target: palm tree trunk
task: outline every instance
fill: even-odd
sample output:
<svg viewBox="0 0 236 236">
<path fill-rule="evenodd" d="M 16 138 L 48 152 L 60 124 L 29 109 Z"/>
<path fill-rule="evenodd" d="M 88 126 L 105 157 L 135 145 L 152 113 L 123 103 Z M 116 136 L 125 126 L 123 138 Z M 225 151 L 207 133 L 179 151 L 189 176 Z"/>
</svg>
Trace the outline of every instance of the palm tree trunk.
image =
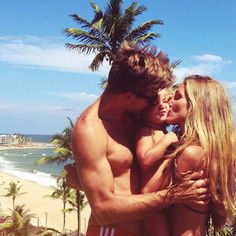
<svg viewBox="0 0 236 236">
<path fill-rule="evenodd" d="M 13 196 L 13 212 L 15 208 L 15 200 Z"/>
<path fill-rule="evenodd" d="M 65 228 L 66 218 L 66 214 L 65 216 L 66 212 L 65 214 L 66 204 L 66 203 L 67 202 L 63 201 L 63 227 L 62 231 L 63 235 L 65 232 Z"/>
<path fill-rule="evenodd" d="M 77 219 L 78 227 L 77 236 L 80 236 L 81 226 L 81 213 L 80 200 L 81 194 L 80 196 L 80 191 L 78 190 L 76 191 L 76 195 L 77 211 Z"/>
</svg>

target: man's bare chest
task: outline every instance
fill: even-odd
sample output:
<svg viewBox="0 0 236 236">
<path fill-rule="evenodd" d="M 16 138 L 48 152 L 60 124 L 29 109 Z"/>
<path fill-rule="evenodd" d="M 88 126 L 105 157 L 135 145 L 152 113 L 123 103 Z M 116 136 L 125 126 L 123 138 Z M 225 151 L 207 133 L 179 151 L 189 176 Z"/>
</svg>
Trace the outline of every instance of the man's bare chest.
<svg viewBox="0 0 236 236">
<path fill-rule="evenodd" d="M 107 157 L 114 175 L 114 176 L 118 176 L 123 174 L 123 173 L 128 171 L 131 169 L 133 162 L 133 157 L 134 149 L 133 140 L 128 133 L 123 130 L 117 130 L 108 136 Z"/>
</svg>

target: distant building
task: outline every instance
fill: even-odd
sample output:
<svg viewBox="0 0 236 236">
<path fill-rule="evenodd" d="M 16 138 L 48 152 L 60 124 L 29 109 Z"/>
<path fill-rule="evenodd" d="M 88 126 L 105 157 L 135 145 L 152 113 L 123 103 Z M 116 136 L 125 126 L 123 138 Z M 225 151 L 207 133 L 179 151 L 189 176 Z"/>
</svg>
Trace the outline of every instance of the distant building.
<svg viewBox="0 0 236 236">
<path fill-rule="evenodd" d="M 27 144 L 28 141 L 26 137 L 20 134 L 1 134 L 0 137 L 0 145 L 22 145 Z"/>
<path fill-rule="evenodd" d="M 0 136 L 0 145 L 9 145 L 11 139 L 10 136 L 11 135 L 5 134 L 1 135 Z"/>
</svg>

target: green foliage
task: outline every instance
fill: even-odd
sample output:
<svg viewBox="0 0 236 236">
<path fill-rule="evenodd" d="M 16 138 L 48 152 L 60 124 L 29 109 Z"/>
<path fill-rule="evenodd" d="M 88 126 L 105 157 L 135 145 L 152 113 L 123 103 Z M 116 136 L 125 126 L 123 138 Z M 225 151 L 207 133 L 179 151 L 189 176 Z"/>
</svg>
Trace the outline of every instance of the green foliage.
<svg viewBox="0 0 236 236">
<path fill-rule="evenodd" d="M 3 189 L 7 190 L 7 193 L 1 196 L 10 197 L 12 198 L 13 206 L 13 211 L 15 206 L 15 201 L 16 197 L 17 197 L 26 193 L 27 192 L 20 192 L 20 191 L 22 187 L 22 185 L 18 186 L 19 181 L 15 182 L 11 181 L 9 184 L 9 186 Z"/>
<path fill-rule="evenodd" d="M 68 117 L 67 116 L 68 121 L 69 119 L 70 127 L 65 128 L 62 132 L 63 133 L 53 135 L 51 141 L 52 145 L 53 143 L 55 147 L 55 155 L 51 156 L 47 156 L 40 159 L 36 161 L 36 164 L 39 165 L 49 164 L 53 164 L 55 163 L 59 165 L 65 163 L 69 160 L 73 160 L 73 156 L 71 148 L 71 136 L 73 125 L 73 124 L 72 120 Z"/>
<path fill-rule="evenodd" d="M 221 230 L 222 231 L 216 232 L 216 236 L 233 236 L 232 231 L 230 228 L 231 227 L 226 226 Z"/>
<path fill-rule="evenodd" d="M 93 71 L 98 69 L 105 58 L 111 64 L 121 44 L 125 40 L 135 44 L 137 43 L 145 45 L 154 39 L 160 37 L 160 34 L 153 32 L 149 32 L 154 25 L 161 25 L 164 23 L 160 20 L 149 20 L 135 27 L 133 27 L 137 16 L 141 15 L 147 8 L 143 6 L 138 6 L 138 2 L 132 2 L 123 12 L 122 8 L 123 0 L 110 0 L 104 11 L 96 4 L 92 2 L 90 4 L 93 10 L 93 19 L 89 21 L 76 14 L 71 15 L 72 19 L 79 24 L 82 28 L 66 28 L 64 31 L 65 35 L 72 38 L 77 41 L 76 44 L 69 43 L 65 44 L 67 48 L 73 50 L 86 54 L 95 53 L 95 56 L 89 67 Z"/>
<path fill-rule="evenodd" d="M 85 202 L 85 195 L 83 192 L 77 191 L 67 188 L 65 180 L 66 175 L 66 171 L 63 171 L 60 176 L 57 185 L 52 194 L 47 196 L 56 199 L 61 199 L 63 203 L 63 209 L 62 207 L 63 217 L 63 230 L 64 232 L 66 216 L 65 213 L 70 212 L 76 210 L 78 217 L 78 232 L 80 229 L 80 211 L 86 206 L 87 202 Z M 51 142 L 55 145 L 55 156 L 44 157 L 40 159 L 35 163 L 40 164 L 49 164 L 56 163 L 59 165 L 73 159 L 73 154 L 71 148 L 71 136 L 72 130 L 74 126 L 72 120 L 67 117 L 68 121 L 69 119 L 70 126 L 63 130 L 61 134 L 53 135 Z M 67 204 L 69 204 L 70 208 L 66 208 Z"/>
<path fill-rule="evenodd" d="M 62 205 L 63 205 L 62 209 L 63 215 L 63 225 L 62 232 L 64 232 L 65 228 L 66 218 L 66 214 L 67 212 L 71 212 L 74 210 L 72 206 L 72 208 L 66 208 L 68 202 L 69 204 L 73 203 L 73 201 L 75 193 L 75 191 L 67 187 L 65 178 L 59 178 L 57 182 L 57 186 L 55 187 L 53 187 L 53 192 L 49 195 L 45 195 L 45 197 L 49 197 L 53 199 L 58 199 L 62 200 Z"/>
<path fill-rule="evenodd" d="M 0 232 L 3 232 L 10 236 L 26 236 L 35 235 L 33 234 L 32 233 L 32 226 L 30 223 L 30 219 L 35 216 L 31 214 L 29 214 L 29 210 L 24 210 L 24 205 L 20 206 L 16 206 L 14 210 L 12 210 L 12 214 L 6 218 L 6 221 L 0 225 Z"/>
</svg>

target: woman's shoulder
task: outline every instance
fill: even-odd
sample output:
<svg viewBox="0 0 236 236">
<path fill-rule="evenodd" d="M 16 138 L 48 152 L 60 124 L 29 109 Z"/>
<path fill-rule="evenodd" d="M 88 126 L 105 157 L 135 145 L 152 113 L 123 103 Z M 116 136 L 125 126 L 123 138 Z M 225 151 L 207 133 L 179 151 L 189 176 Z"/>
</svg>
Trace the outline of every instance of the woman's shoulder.
<svg viewBox="0 0 236 236">
<path fill-rule="evenodd" d="M 184 172 L 189 170 L 193 170 L 200 169 L 204 168 L 206 161 L 204 149 L 201 146 L 197 145 L 191 145 L 187 147 L 186 147 L 184 151 L 182 152 L 177 161 L 179 169 Z"/>
<path fill-rule="evenodd" d="M 192 160 L 193 162 L 196 159 L 198 159 L 202 157 L 203 154 L 204 156 L 204 150 L 202 146 L 198 145 L 189 145 L 191 146 L 187 146 L 184 150 L 181 155 L 185 156 L 187 158 Z"/>
</svg>

